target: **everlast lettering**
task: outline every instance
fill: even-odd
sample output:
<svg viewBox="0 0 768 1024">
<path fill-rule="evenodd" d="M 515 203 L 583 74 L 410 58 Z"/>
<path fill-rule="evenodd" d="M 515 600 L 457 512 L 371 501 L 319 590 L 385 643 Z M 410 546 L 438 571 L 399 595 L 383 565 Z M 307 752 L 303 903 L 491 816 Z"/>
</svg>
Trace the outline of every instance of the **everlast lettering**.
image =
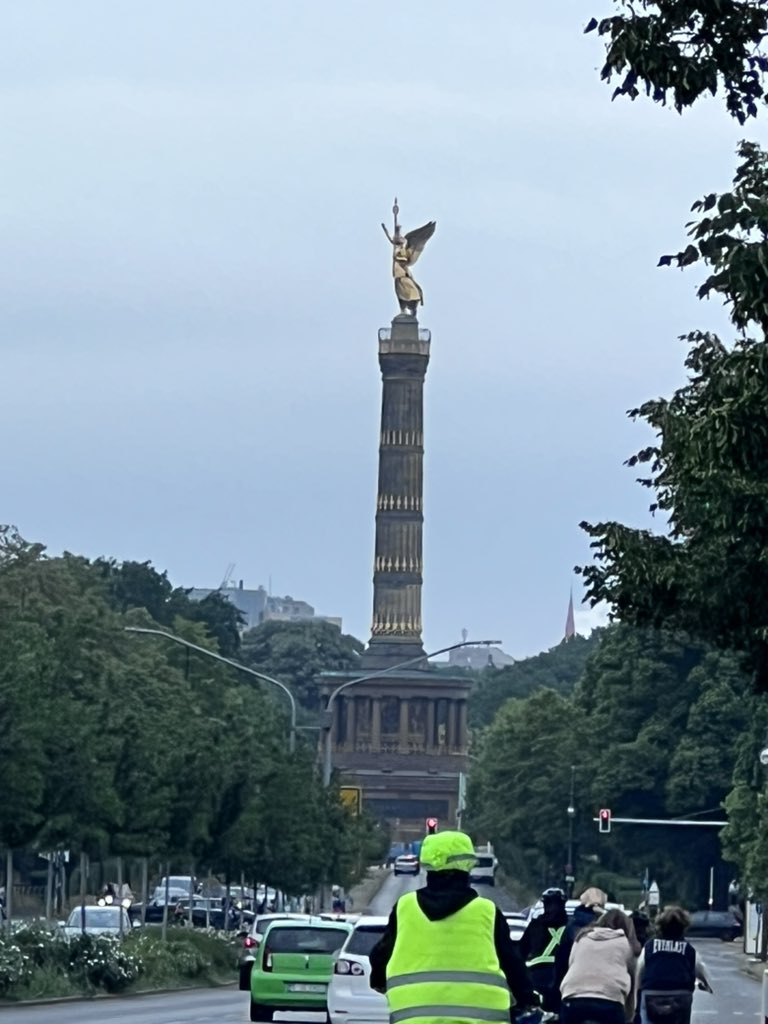
<svg viewBox="0 0 768 1024">
<path fill-rule="evenodd" d="M 688 945 L 686 941 L 676 941 L 670 940 L 654 939 L 652 953 L 666 952 L 671 953 L 684 954 Z"/>
</svg>

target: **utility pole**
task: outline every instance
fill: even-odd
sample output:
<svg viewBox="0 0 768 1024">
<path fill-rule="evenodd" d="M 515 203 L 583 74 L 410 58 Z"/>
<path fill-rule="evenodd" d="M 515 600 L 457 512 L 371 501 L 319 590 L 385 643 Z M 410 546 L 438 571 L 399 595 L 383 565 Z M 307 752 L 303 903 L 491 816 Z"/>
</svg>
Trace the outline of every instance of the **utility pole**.
<svg viewBox="0 0 768 1024">
<path fill-rule="evenodd" d="M 575 807 L 575 767 L 573 764 L 570 769 L 571 774 L 570 779 L 570 794 L 569 803 L 567 808 L 568 822 L 568 860 L 565 873 L 566 891 L 567 898 L 572 898 L 575 879 L 574 850 L 574 829 Z"/>
</svg>

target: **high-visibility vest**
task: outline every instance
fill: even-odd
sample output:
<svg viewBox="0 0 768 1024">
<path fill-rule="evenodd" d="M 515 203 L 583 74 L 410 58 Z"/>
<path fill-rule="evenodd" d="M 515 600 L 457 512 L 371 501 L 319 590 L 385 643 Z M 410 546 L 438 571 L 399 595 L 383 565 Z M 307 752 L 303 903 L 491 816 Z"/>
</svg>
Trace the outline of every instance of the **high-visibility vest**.
<svg viewBox="0 0 768 1024">
<path fill-rule="evenodd" d="M 397 904 L 397 931 L 394 949 L 386 970 L 387 982 L 386 992 L 390 1011 L 390 1024 L 417 1021 L 421 1024 L 509 1024 L 509 1011 L 513 1001 L 506 979 L 500 966 L 494 943 L 495 905 L 485 898 L 477 897 L 451 916 L 431 922 L 419 906 L 416 892 L 402 896 Z"/>
<path fill-rule="evenodd" d="M 525 962 L 527 968 L 543 965 L 552 965 L 555 961 L 555 952 L 562 939 L 565 929 L 564 925 L 558 928 L 548 927 L 550 938 L 549 942 L 542 952 Z"/>
</svg>

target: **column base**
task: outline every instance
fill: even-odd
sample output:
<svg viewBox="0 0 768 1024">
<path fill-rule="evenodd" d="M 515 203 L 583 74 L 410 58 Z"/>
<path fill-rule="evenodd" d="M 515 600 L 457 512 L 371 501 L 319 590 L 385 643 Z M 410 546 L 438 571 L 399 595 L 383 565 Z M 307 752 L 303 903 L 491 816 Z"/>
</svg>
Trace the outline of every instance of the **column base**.
<svg viewBox="0 0 768 1024">
<path fill-rule="evenodd" d="M 400 640 L 390 637 L 384 638 L 372 637 L 361 657 L 361 667 L 365 672 L 392 667 L 401 663 L 413 660 L 413 664 L 409 667 L 416 671 L 427 667 L 426 654 L 422 642 L 418 640 L 407 638 Z M 416 659 L 424 659 L 422 664 Z"/>
</svg>

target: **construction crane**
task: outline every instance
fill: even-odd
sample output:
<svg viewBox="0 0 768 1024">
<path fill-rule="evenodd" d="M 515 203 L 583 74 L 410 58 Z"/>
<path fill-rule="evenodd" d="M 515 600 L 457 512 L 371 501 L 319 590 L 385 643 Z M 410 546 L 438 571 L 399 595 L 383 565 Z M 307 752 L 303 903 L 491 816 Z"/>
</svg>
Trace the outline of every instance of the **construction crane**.
<svg viewBox="0 0 768 1024">
<path fill-rule="evenodd" d="M 228 588 L 235 568 L 235 563 L 229 563 L 226 570 L 222 581 L 217 589 L 222 590 Z"/>
</svg>

